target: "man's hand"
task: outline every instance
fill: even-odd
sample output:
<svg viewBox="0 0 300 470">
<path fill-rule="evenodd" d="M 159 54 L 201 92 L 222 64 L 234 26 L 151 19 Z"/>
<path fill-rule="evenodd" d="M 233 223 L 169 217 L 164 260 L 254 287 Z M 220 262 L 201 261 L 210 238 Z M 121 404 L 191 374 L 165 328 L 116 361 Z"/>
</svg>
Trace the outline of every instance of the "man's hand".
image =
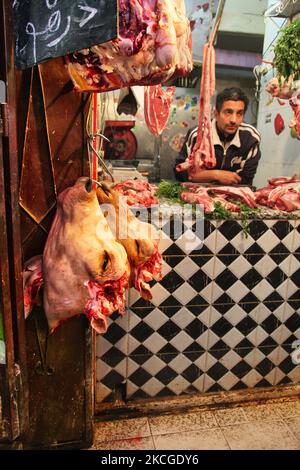
<svg viewBox="0 0 300 470">
<path fill-rule="evenodd" d="M 214 180 L 218 182 L 225 185 L 231 185 L 238 184 L 241 182 L 241 178 L 237 173 L 229 171 L 221 170 L 213 170 L 214 172 Z"/>
</svg>

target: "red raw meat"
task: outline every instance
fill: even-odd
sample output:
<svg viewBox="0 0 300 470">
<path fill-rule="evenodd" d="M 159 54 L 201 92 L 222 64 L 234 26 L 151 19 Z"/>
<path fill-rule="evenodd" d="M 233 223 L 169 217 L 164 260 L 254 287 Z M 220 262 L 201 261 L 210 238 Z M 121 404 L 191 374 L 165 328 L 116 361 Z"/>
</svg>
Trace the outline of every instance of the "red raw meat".
<svg viewBox="0 0 300 470">
<path fill-rule="evenodd" d="M 259 190 L 255 193 L 257 203 L 261 205 L 267 206 L 271 208 L 283 211 L 290 212 L 296 210 L 300 210 L 300 181 L 294 177 L 289 178 L 278 178 L 270 179 L 269 182 L 273 183 L 266 187 Z"/>
<path fill-rule="evenodd" d="M 269 178 L 268 181 L 269 185 L 274 186 L 278 186 L 286 184 L 300 182 L 300 180 L 295 177 L 297 176 L 294 176 L 290 177 L 285 177 Z"/>
<path fill-rule="evenodd" d="M 25 318 L 27 318 L 31 312 L 34 306 L 39 304 L 41 302 L 39 297 L 41 289 L 43 285 L 42 260 L 42 256 L 36 256 L 25 263 L 24 269 L 22 274 L 23 276 L 23 282 L 24 304 L 24 310 Z"/>
<path fill-rule="evenodd" d="M 189 175 L 191 176 L 200 170 L 207 169 L 211 169 L 216 166 L 216 162 L 211 119 L 211 99 L 215 91 L 215 50 L 212 44 L 207 43 L 204 47 L 203 56 L 203 62 L 200 94 L 199 117 L 197 140 L 195 146 L 185 162 L 176 166 L 176 172 L 188 171 Z"/>
<path fill-rule="evenodd" d="M 165 90 L 164 90 L 161 85 L 156 85 L 152 86 L 145 86 L 144 93 L 144 106 L 145 120 L 148 127 L 151 133 L 157 136 L 162 133 L 166 125 L 169 118 L 172 100 L 174 95 L 175 90 L 175 86 L 169 87 Z"/>
<path fill-rule="evenodd" d="M 276 135 L 280 135 L 282 133 L 285 128 L 284 120 L 283 120 L 282 116 L 278 113 L 275 118 L 274 123 L 275 131 Z"/>
<path fill-rule="evenodd" d="M 179 76 L 189 74 L 193 67 L 191 33 L 189 22 L 187 17 L 184 0 L 119 0 L 119 35 L 117 39 L 70 54 L 66 58 L 67 65 L 70 76 L 77 90 L 102 92 L 135 85 L 153 85 L 165 82 L 174 76 Z"/>
<path fill-rule="evenodd" d="M 245 204 L 249 207 L 252 208 L 256 208 L 257 206 L 256 202 L 255 195 L 251 189 L 247 187 L 237 188 L 230 186 L 218 186 L 214 187 L 209 188 L 214 192 L 218 194 L 226 195 L 231 196 L 236 200 L 241 202 Z"/>
<path fill-rule="evenodd" d="M 155 194 L 156 190 L 156 186 L 152 185 L 145 180 L 128 180 L 114 185 L 114 189 L 127 198 L 126 201 L 129 206 L 139 206 L 150 207 L 154 205 L 158 204 L 158 200 Z"/>
<path fill-rule="evenodd" d="M 241 210 L 240 206 L 237 205 L 231 202 L 226 200 L 226 196 L 222 196 L 220 195 L 213 198 L 214 202 L 219 202 L 223 208 L 229 211 L 234 212 L 240 212 Z"/>
<path fill-rule="evenodd" d="M 112 314 L 121 301 L 125 304 L 125 292 L 121 288 L 129 282 L 130 267 L 125 249 L 114 237 L 100 208 L 95 191 L 91 191 L 87 178 L 81 178 L 74 186 L 63 191 L 58 198 L 57 211 L 48 236 L 43 255 L 43 267 L 44 289 L 43 302 L 46 315 L 51 333 L 61 321 L 80 314 L 89 312 L 93 306 L 93 312 L 99 313 L 99 322 L 92 322 L 99 332 L 104 332 L 106 327 L 102 317 Z M 111 290 L 112 285 L 117 286 L 119 290 Z M 97 309 L 94 303 L 98 302 Z M 97 284 L 99 289 L 94 289 Z"/>
<path fill-rule="evenodd" d="M 93 328 L 99 333 L 106 333 L 108 326 L 107 318 L 111 313 L 111 307 L 114 311 L 118 311 L 121 315 L 125 315 L 125 305 L 124 301 L 126 289 L 128 288 L 128 276 L 126 272 L 123 277 L 116 281 L 109 281 L 102 285 L 94 281 L 88 281 L 86 284 L 90 297 L 90 299 L 85 307 L 84 313 L 90 321 Z"/>
<path fill-rule="evenodd" d="M 183 201 L 187 203 L 192 204 L 197 203 L 195 204 L 203 205 L 205 214 L 206 213 L 211 213 L 215 210 L 215 205 L 213 199 L 210 197 L 206 188 L 199 188 L 199 191 L 195 192 L 186 191 L 182 191 L 180 196 Z"/>
<path fill-rule="evenodd" d="M 222 207 L 233 212 L 240 212 L 240 207 L 227 199 L 231 197 L 238 201 L 240 201 L 250 207 L 256 207 L 255 197 L 253 192 L 248 188 L 220 187 L 210 186 L 212 187 L 206 187 L 199 185 L 188 183 L 184 183 L 181 185 L 189 190 L 181 192 L 181 198 L 184 202 L 202 204 L 204 207 L 204 213 L 210 213 L 214 211 L 216 202 L 220 203 Z"/>
<path fill-rule="evenodd" d="M 134 285 L 137 291 L 140 292 L 142 297 L 147 300 L 151 300 L 152 296 L 149 284 L 147 284 L 155 278 L 159 282 L 162 278 L 162 267 L 163 261 L 156 244 L 154 251 L 151 257 L 148 261 L 141 265 L 135 268 L 134 273 Z"/>
</svg>

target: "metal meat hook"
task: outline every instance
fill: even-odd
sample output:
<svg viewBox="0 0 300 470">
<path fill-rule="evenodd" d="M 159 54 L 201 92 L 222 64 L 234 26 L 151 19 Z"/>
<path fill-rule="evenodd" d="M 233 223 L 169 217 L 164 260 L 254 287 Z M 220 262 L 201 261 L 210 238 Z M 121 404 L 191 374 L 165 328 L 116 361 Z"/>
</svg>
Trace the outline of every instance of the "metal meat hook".
<svg viewBox="0 0 300 470">
<path fill-rule="evenodd" d="M 44 341 L 41 335 L 41 329 L 38 323 L 37 318 L 38 317 L 34 316 L 35 325 L 35 329 L 38 346 L 39 351 L 40 359 L 37 364 L 35 370 L 37 374 L 37 375 L 50 376 L 54 374 L 54 368 L 48 365 L 47 362 L 47 358 L 48 342 L 49 332 L 46 330 Z M 43 342 L 45 342 L 45 347 L 43 347 Z"/>
<path fill-rule="evenodd" d="M 89 139 L 88 141 L 89 151 L 90 149 L 93 153 L 94 152 L 98 159 L 100 164 L 105 172 L 109 175 L 112 180 L 112 182 L 114 182 L 114 178 L 113 175 L 102 158 L 99 154 L 97 150 L 93 147 L 91 139 Z"/>
</svg>

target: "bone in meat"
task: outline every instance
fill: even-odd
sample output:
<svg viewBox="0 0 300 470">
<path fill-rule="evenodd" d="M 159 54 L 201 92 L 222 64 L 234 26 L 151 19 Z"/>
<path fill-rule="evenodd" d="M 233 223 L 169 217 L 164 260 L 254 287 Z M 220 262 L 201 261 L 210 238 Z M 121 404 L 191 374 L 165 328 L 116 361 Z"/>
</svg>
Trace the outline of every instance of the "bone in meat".
<svg viewBox="0 0 300 470">
<path fill-rule="evenodd" d="M 152 85 L 162 83 L 177 75 L 185 75 L 191 72 L 193 66 L 190 24 L 186 12 L 184 0 L 119 0 L 119 35 L 117 39 L 67 55 L 66 60 L 69 74 L 77 90 L 102 92 L 135 85 Z"/>
<path fill-rule="evenodd" d="M 215 51 L 212 44 L 207 43 L 204 47 L 203 56 L 203 62 L 200 94 L 199 115 L 197 138 L 194 148 L 184 163 L 177 165 L 176 170 L 177 172 L 188 171 L 190 176 L 204 169 L 211 169 L 216 166 L 216 162 L 211 119 L 211 99 L 215 90 Z"/>
</svg>

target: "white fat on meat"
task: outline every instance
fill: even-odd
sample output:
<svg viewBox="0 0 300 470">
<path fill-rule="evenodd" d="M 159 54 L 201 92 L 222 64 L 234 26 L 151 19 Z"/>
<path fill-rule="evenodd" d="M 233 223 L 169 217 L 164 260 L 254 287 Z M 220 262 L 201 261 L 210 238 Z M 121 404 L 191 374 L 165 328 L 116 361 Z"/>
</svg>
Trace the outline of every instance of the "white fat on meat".
<svg viewBox="0 0 300 470">
<path fill-rule="evenodd" d="M 149 85 L 163 83 L 174 76 L 187 75 L 193 68 L 191 36 L 190 24 L 186 12 L 184 0 L 119 0 L 119 35 L 116 39 L 66 56 L 67 67 L 71 78 L 78 91 L 107 91 L 135 85 Z"/>
<path fill-rule="evenodd" d="M 269 207 L 273 209 L 289 212 L 300 210 L 300 181 L 295 177 L 282 177 L 280 178 L 270 178 L 269 181 L 270 184 L 267 187 L 257 190 L 255 194 L 256 200 L 258 204 Z"/>
</svg>

